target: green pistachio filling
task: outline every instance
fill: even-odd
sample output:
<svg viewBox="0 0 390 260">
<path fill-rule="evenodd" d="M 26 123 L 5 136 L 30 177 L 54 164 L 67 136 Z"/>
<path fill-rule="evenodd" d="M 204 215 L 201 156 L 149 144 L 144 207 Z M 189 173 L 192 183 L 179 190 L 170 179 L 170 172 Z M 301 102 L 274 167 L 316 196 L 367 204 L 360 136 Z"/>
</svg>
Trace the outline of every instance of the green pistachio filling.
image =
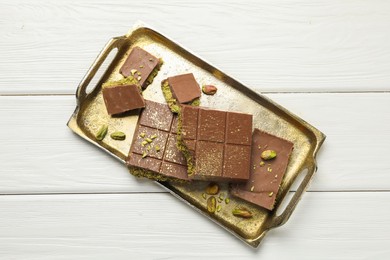
<svg viewBox="0 0 390 260">
<path fill-rule="evenodd" d="M 121 79 L 122 80 L 114 81 L 110 81 L 103 83 L 103 88 L 106 88 L 121 85 L 137 85 L 138 87 L 138 82 L 133 76 L 129 76 L 129 77 Z M 141 88 L 140 89 L 141 91 Z"/>
<path fill-rule="evenodd" d="M 157 75 L 163 63 L 163 61 L 160 57 L 159 62 L 158 64 L 151 73 L 146 80 L 146 84 L 149 85 L 153 82 L 154 79 Z"/>
<path fill-rule="evenodd" d="M 178 124 L 177 129 L 178 127 L 177 144 L 176 142 L 177 147 L 183 154 L 186 160 L 187 164 L 187 171 L 189 176 L 194 174 L 193 173 L 195 172 L 195 166 L 193 157 L 189 151 L 183 140 L 182 133 L 182 115 L 183 114 L 179 113 L 178 122 Z"/>
<path fill-rule="evenodd" d="M 147 170 L 135 167 L 131 167 L 130 165 L 129 169 L 131 174 L 137 177 L 142 177 L 158 181 L 168 181 L 178 183 L 184 183 L 187 181 L 179 179 L 165 176 L 161 174 L 157 173 Z"/>
<path fill-rule="evenodd" d="M 121 85 L 137 85 L 142 93 L 142 89 L 140 85 L 139 87 L 139 81 L 133 76 L 135 75 L 129 75 L 128 77 L 121 79 L 117 81 L 112 81 L 106 82 L 103 84 L 103 88 L 116 86 Z M 164 60 L 160 59 L 158 64 L 151 73 L 148 77 L 146 81 L 146 86 L 150 85 L 153 81 L 154 79 L 157 75 L 163 63 L 163 61 Z"/>
</svg>

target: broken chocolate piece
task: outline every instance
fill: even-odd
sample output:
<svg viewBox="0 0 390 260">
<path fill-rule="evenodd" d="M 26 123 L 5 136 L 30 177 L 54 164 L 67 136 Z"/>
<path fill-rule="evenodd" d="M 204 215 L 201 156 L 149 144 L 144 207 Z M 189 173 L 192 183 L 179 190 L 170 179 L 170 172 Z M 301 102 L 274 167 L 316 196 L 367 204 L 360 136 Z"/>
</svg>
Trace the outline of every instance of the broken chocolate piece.
<svg viewBox="0 0 390 260">
<path fill-rule="evenodd" d="M 289 158 L 293 148 L 293 143 L 262 131 L 255 129 L 253 133 L 252 141 L 251 164 L 251 172 L 250 179 L 244 184 L 234 184 L 231 188 L 230 192 L 235 196 L 270 210 L 274 208 L 276 197 L 277 194 L 288 164 Z M 277 156 L 271 160 L 267 160 L 265 164 L 261 164 L 262 160 L 261 155 L 264 150 L 268 150 L 270 149 L 274 150 L 277 154 Z"/>
<path fill-rule="evenodd" d="M 180 104 L 176 98 L 174 97 L 170 87 L 167 79 L 161 82 L 161 86 L 164 97 L 169 107 L 173 113 L 177 113 L 176 114 L 180 112 Z M 199 98 L 195 98 L 194 100 L 188 103 L 188 105 L 197 106 L 201 105 L 200 104 L 200 100 Z"/>
<path fill-rule="evenodd" d="M 188 73 L 190 74 L 186 74 L 178 75 L 173 77 L 169 77 L 167 80 L 169 84 L 170 89 L 174 98 L 180 103 L 183 104 L 188 103 L 192 101 L 201 96 L 201 91 L 199 86 L 195 79 L 193 73 Z"/>
<path fill-rule="evenodd" d="M 149 78 L 152 76 L 156 76 L 158 70 L 161 65 L 161 61 L 157 58 L 151 54 L 139 47 L 134 47 L 121 68 L 120 73 L 125 77 L 132 77 L 138 81 L 140 86 L 144 89 L 153 81 L 153 78 Z"/>
<path fill-rule="evenodd" d="M 183 180 L 188 180 L 186 161 L 182 153 L 178 149 L 176 145 L 177 139 L 177 116 L 172 114 L 167 105 L 146 100 L 146 107 L 141 113 L 134 136 L 127 163 L 133 174 L 150 178 L 161 181 L 178 179 Z"/>
<path fill-rule="evenodd" d="M 252 128 L 252 115 L 232 112 L 221 111 L 183 105 L 180 113 L 181 127 L 179 145 L 186 157 L 189 168 L 189 178 L 198 180 L 221 181 L 244 181 L 249 178 L 250 168 L 250 163 Z"/>
<path fill-rule="evenodd" d="M 120 85 L 116 86 L 112 86 L 103 88 L 103 97 L 107 111 L 109 115 L 114 115 L 118 114 L 135 109 L 141 108 L 145 107 L 145 103 L 143 98 L 140 92 L 138 87 L 135 85 Z"/>
</svg>

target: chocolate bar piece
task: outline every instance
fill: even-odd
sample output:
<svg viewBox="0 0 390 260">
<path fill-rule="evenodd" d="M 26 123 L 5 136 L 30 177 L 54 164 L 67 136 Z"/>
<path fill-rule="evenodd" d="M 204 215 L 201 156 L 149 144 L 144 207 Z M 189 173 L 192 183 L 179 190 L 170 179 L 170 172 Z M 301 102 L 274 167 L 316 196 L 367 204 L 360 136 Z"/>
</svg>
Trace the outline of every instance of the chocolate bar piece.
<svg viewBox="0 0 390 260">
<path fill-rule="evenodd" d="M 180 147 L 187 159 L 189 178 L 193 179 L 213 181 L 243 181 L 248 180 L 250 171 L 251 137 L 252 139 L 252 115 L 239 113 L 214 110 L 198 107 L 183 105 L 181 109 L 179 126 L 181 124 L 179 143 Z"/>
<path fill-rule="evenodd" d="M 134 47 L 121 68 L 120 73 L 125 77 L 132 77 L 137 80 L 140 86 L 144 89 L 152 82 L 154 77 L 157 75 L 159 68 L 162 64 L 161 60 L 139 47 Z"/>
<path fill-rule="evenodd" d="M 270 210 L 274 208 L 276 197 L 281 183 L 287 167 L 290 155 L 293 149 L 293 143 L 262 131 L 255 129 L 253 133 L 252 141 L 251 166 L 251 172 L 250 179 L 244 184 L 236 184 L 232 186 L 230 192 L 235 196 Z M 271 150 L 276 152 L 276 157 L 272 159 L 266 160 L 262 159 L 261 154 L 267 150 Z"/>
<path fill-rule="evenodd" d="M 104 87 L 102 93 L 103 91 L 103 97 L 107 111 L 109 115 L 114 115 L 118 114 L 135 109 L 141 108 L 145 107 L 145 103 L 143 98 L 137 85 L 118 85 L 116 86 Z"/>
<path fill-rule="evenodd" d="M 186 161 L 183 155 L 176 145 L 177 139 L 177 115 L 172 114 L 167 105 L 146 100 L 146 106 L 140 115 L 127 161 L 127 165 L 131 169 L 133 174 L 137 176 L 141 176 L 161 181 L 170 180 L 188 180 Z"/>
<path fill-rule="evenodd" d="M 192 73 L 184 74 L 170 77 L 162 82 L 162 90 L 165 98 L 172 112 L 177 113 L 180 111 L 180 104 L 188 104 L 192 105 L 199 106 L 199 98 L 201 95 L 201 90 Z"/>
<path fill-rule="evenodd" d="M 192 73 L 186 74 L 179 75 L 172 77 L 167 78 L 172 93 L 174 98 L 175 98 L 182 104 L 188 103 L 201 96 L 201 93 L 200 88 L 194 77 L 195 76 Z"/>
</svg>

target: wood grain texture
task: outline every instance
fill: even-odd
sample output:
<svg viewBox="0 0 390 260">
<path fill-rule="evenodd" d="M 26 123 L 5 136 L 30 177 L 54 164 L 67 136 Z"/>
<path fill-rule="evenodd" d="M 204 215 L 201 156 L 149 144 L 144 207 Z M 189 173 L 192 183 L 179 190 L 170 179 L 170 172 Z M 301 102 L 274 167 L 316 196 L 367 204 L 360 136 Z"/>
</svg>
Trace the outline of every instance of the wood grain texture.
<svg viewBox="0 0 390 260">
<path fill-rule="evenodd" d="M 1 125 L 0 129 L 1 179 L 0 194 L 53 193 L 154 192 L 162 190 L 148 181 L 141 181 L 132 177 L 124 166 L 109 156 L 72 133 L 65 125 L 75 107 L 75 98 L 71 96 L 1 96 L 0 101 L 0 111 Z M 321 130 L 328 136 L 318 156 L 319 169 L 309 190 L 316 191 L 390 190 L 390 167 L 388 155 L 390 124 L 384 123 L 390 121 L 390 93 L 340 94 L 293 94 L 271 94 L 267 96 L 284 106 Z"/>
<path fill-rule="evenodd" d="M 308 193 L 286 225 L 270 232 L 260 246 L 259 250 L 252 250 L 210 221 L 167 194 L 98 195 L 8 196 L 0 196 L 0 259 L 166 259 L 264 259 L 386 259 L 390 253 L 390 235 L 389 208 L 383 206 L 388 204 L 390 192 L 357 193 Z"/>
<path fill-rule="evenodd" d="M 320 0 L 313 2 L 299 0 L 225 1 L 208 1 L 202 0 L 187 2 L 174 0 L 160 1 L 134 1 L 116 0 L 108 2 L 101 0 L 70 1 L 21 0 L 17 1 L 0 1 L 0 72 L 0 94 L 25 93 L 72 93 L 103 46 L 112 37 L 122 35 L 140 18 L 217 66 L 230 75 L 240 80 L 246 85 L 259 91 L 279 92 L 304 91 L 390 91 L 390 35 L 387 30 L 390 26 L 390 2 L 385 0 L 361 1 Z"/>
<path fill-rule="evenodd" d="M 134 1 L 116 0 L 51 1 L 5 0 L 0 3 L 0 259 L 266 259 L 387 259 L 390 254 L 390 211 L 387 206 L 390 198 L 390 164 L 388 158 L 390 123 L 390 2 L 385 0 L 355 1 L 320 0 L 314 1 L 292 0 L 197 1 L 159 0 Z M 65 125 L 75 107 L 75 96 L 58 94 L 74 94 L 78 84 L 101 49 L 110 38 L 125 34 L 137 19 L 144 21 L 258 92 L 274 92 L 269 97 L 317 127 L 328 136 L 318 156 L 319 169 L 309 190 L 286 225 L 270 232 L 258 250 L 251 249 L 147 180 L 140 180 L 131 176 L 123 165 L 72 133 Z M 44 96 L 28 96 L 28 94 L 48 94 Z"/>
</svg>

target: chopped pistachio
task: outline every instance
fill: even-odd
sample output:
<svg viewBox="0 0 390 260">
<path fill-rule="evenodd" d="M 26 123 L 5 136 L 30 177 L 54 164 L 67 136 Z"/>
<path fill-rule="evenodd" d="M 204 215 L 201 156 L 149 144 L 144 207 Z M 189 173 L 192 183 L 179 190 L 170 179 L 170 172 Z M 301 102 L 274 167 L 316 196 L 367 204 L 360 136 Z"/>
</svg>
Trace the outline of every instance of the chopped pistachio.
<svg viewBox="0 0 390 260">
<path fill-rule="evenodd" d="M 147 152 L 143 152 L 142 157 L 143 158 L 145 158 L 147 156 Z"/>
<path fill-rule="evenodd" d="M 140 76 L 141 76 L 141 72 L 137 71 L 137 75 Z"/>
<path fill-rule="evenodd" d="M 151 143 L 153 140 L 150 138 L 146 138 L 146 140 L 145 138 L 146 142 Z"/>
<path fill-rule="evenodd" d="M 272 197 L 273 196 L 273 192 L 271 192 L 267 195 L 270 197 Z"/>
<path fill-rule="evenodd" d="M 156 145 L 155 148 L 155 149 L 158 153 L 160 150 L 160 146 Z"/>
<path fill-rule="evenodd" d="M 226 198 L 225 201 L 226 204 L 229 204 L 230 203 L 230 199 L 228 198 Z"/>
<path fill-rule="evenodd" d="M 207 201 L 207 209 L 210 213 L 214 213 L 216 209 L 216 200 L 214 196 L 212 196 L 208 198 Z"/>
<path fill-rule="evenodd" d="M 202 196 L 205 200 L 207 195 L 206 194 L 206 193 L 203 193 Z"/>
<path fill-rule="evenodd" d="M 272 172 L 272 168 L 270 167 L 268 167 L 267 170 L 268 172 Z"/>
<path fill-rule="evenodd" d="M 136 69 L 132 69 L 131 72 L 132 76 L 133 75 L 138 71 Z"/>
<path fill-rule="evenodd" d="M 220 199 L 223 200 L 225 196 L 225 195 L 222 191 L 219 196 Z"/>
<path fill-rule="evenodd" d="M 139 81 L 142 79 L 141 76 L 138 76 L 137 79 Z"/>
<path fill-rule="evenodd" d="M 254 186 L 252 186 L 250 190 L 252 193 L 254 190 Z"/>
<path fill-rule="evenodd" d="M 147 146 L 146 150 L 149 151 L 151 150 L 151 146 Z"/>
<path fill-rule="evenodd" d="M 152 139 L 153 139 L 157 138 L 157 134 L 156 136 L 155 134 L 150 137 Z"/>
<path fill-rule="evenodd" d="M 144 132 L 140 133 L 139 137 L 140 136 L 142 138 L 144 138 L 146 134 Z"/>
<path fill-rule="evenodd" d="M 260 166 L 264 166 L 265 164 L 262 160 L 260 163 Z"/>
<path fill-rule="evenodd" d="M 140 68 L 144 68 L 144 66 L 142 65 L 139 66 Z"/>
<path fill-rule="evenodd" d="M 216 209 L 217 212 L 219 212 L 222 208 L 221 204 L 220 206 L 219 204 Z"/>
<path fill-rule="evenodd" d="M 144 146 L 149 143 L 145 140 L 143 141 L 142 141 L 141 145 Z"/>
</svg>

